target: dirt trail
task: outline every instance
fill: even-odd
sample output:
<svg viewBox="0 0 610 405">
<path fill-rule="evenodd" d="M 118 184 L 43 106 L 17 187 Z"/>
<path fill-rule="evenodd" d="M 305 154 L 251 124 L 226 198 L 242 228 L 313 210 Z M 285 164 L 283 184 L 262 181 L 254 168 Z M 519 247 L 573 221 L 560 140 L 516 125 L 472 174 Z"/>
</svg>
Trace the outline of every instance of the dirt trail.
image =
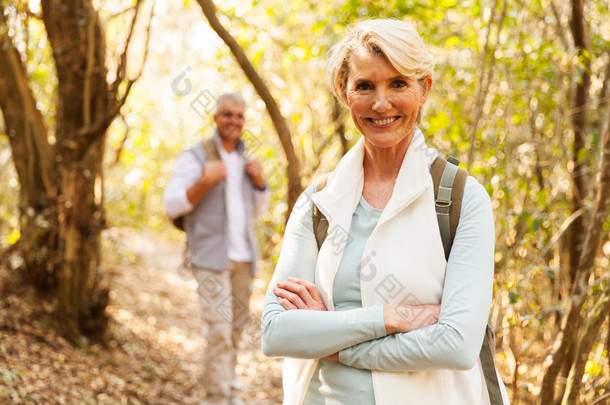
<svg viewBox="0 0 610 405">
<path fill-rule="evenodd" d="M 205 341 L 201 336 L 202 323 L 196 289 L 198 284 L 190 274 L 179 270 L 179 265 L 182 259 L 183 245 L 154 234 L 125 229 L 116 231 L 125 248 L 135 254 L 136 267 L 131 271 L 123 271 L 117 278 L 116 294 L 121 296 L 127 307 L 134 309 L 133 320 L 122 325 L 131 324 L 154 337 L 173 352 L 193 385 L 184 403 L 201 398 L 203 393 L 200 383 L 202 354 Z M 264 281 L 256 278 L 251 305 L 253 314 L 252 321 L 246 328 L 237 367 L 238 378 L 243 385 L 242 399 L 249 404 L 281 404 L 281 361 L 265 357 L 261 352 L 259 335 L 260 315 L 264 298 Z M 120 312 L 115 318 L 122 319 Z"/>
<path fill-rule="evenodd" d="M 31 295 L 13 289 L 7 272 L 0 269 L 0 404 L 198 404 L 204 395 L 200 381 L 202 352 L 205 342 L 200 333 L 202 325 L 195 282 L 190 274 L 179 274 L 177 268 L 182 256 L 182 245 L 157 234 L 129 229 L 110 229 L 104 233 L 104 270 L 111 284 L 110 327 L 113 336 L 108 349 L 95 345 L 77 350 L 52 332 L 46 325 L 53 308 L 49 304 L 36 302 Z M 237 372 L 244 389 L 241 396 L 247 404 L 268 405 L 281 403 L 281 360 L 266 358 L 261 352 L 257 324 L 264 294 L 264 281 L 256 279 L 252 303 L 254 319 L 249 328 L 238 362 Z"/>
</svg>

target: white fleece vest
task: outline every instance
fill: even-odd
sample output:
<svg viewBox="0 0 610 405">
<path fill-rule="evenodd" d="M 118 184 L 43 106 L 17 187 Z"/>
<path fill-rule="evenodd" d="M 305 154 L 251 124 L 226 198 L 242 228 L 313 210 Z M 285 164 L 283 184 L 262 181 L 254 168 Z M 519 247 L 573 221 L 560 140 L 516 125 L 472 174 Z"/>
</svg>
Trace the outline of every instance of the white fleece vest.
<svg viewBox="0 0 610 405">
<path fill-rule="evenodd" d="M 429 172 L 429 150 L 425 145 L 422 132 L 417 130 L 404 159 L 391 197 L 365 247 L 362 258 L 360 287 L 363 307 L 403 302 L 417 304 L 440 304 L 442 293 L 446 263 L 434 205 L 433 182 Z M 315 283 L 328 309 L 333 310 L 333 284 L 346 242 L 353 214 L 362 195 L 364 144 L 361 140 L 346 154 L 330 177 L 325 188 L 311 197 L 329 221 L 329 234 L 319 253 L 315 275 Z M 440 370 L 421 372 L 389 372 L 373 371 L 372 376 L 376 405 L 391 405 L 399 403 L 436 405 L 463 404 L 460 392 L 468 381 L 481 381 L 480 369 L 476 366 L 471 372 L 478 375 L 464 375 L 464 371 Z M 302 405 L 313 372 L 316 368 L 317 360 L 287 359 L 283 362 L 284 405 Z"/>
</svg>

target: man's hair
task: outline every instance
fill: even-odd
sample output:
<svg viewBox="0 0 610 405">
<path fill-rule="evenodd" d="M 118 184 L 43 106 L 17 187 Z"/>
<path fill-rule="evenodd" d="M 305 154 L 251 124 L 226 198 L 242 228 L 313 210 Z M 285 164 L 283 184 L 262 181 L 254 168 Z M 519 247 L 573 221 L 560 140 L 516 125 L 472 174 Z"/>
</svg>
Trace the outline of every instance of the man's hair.
<svg viewBox="0 0 610 405">
<path fill-rule="evenodd" d="M 234 102 L 242 104 L 245 108 L 246 107 L 246 103 L 243 97 L 238 93 L 234 92 L 232 93 L 225 93 L 221 95 L 217 98 L 216 108 L 215 115 L 218 111 L 218 110 L 223 103 L 228 100 Z"/>
<path fill-rule="evenodd" d="M 417 32 L 409 23 L 393 19 L 374 19 L 360 22 L 350 28 L 342 40 L 330 49 L 327 67 L 327 80 L 330 88 L 336 97 L 346 104 L 346 87 L 349 74 L 350 57 L 355 50 L 362 49 L 379 56 L 385 57 L 396 70 L 403 75 L 413 80 L 419 80 L 432 76 L 434 67 L 433 57 L 427 50 L 424 42 Z"/>
</svg>

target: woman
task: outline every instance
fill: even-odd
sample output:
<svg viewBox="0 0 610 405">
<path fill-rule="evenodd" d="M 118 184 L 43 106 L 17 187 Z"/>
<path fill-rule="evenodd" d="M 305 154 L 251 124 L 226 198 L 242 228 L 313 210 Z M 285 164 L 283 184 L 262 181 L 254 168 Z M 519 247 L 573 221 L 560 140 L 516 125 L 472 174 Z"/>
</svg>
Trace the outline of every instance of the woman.
<svg viewBox="0 0 610 405">
<path fill-rule="evenodd" d="M 358 23 L 345 38 L 331 50 L 328 71 L 333 93 L 347 105 L 362 138 L 343 158 L 321 192 L 313 185 L 303 193 L 289 220 L 279 260 L 267 294 L 263 315 L 262 349 L 267 355 L 284 357 L 284 403 L 289 405 L 310 404 L 461 404 L 474 405 L 490 403 L 478 358 L 492 297 L 494 236 L 492 207 L 484 188 L 473 178 L 468 178 L 464 191 L 459 224 L 449 259 L 445 259 L 435 211 L 433 188 L 429 168 L 438 153 L 426 147 L 422 132 L 417 128 L 432 85 L 433 61 L 422 40 L 409 24 L 395 20 L 372 20 Z M 312 211 L 314 202 L 329 221 L 329 234 L 318 252 L 312 224 Z"/>
</svg>

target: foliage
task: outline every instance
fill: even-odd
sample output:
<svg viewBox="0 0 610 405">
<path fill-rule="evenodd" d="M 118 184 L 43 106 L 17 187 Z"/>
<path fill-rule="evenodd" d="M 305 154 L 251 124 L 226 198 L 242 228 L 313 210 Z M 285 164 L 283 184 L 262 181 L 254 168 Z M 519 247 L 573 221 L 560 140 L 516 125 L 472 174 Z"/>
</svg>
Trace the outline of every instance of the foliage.
<svg viewBox="0 0 610 405">
<path fill-rule="evenodd" d="M 539 392 L 544 360 L 553 343 L 569 299 L 570 281 L 562 264 L 564 226 L 571 214 L 568 201 L 574 160 L 590 160 L 589 183 L 594 185 L 599 167 L 599 142 L 608 123 L 608 93 L 603 93 L 610 56 L 610 20 L 607 0 L 588 1 L 585 6 L 590 38 L 592 86 L 586 151 L 580 156 L 572 156 L 571 90 L 582 77 L 582 69 L 569 37 L 569 3 L 555 1 L 483 0 L 306 2 L 298 0 L 261 0 L 246 4 L 238 1 L 219 2 L 220 20 L 236 37 L 280 104 L 289 123 L 297 153 L 302 163 L 303 185 L 334 166 L 343 153 L 338 124 L 345 123 L 345 136 L 350 146 L 359 138 L 345 110 L 337 111 L 324 82 L 324 67 L 327 51 L 350 23 L 372 17 L 402 18 L 415 24 L 437 61 L 432 98 L 422 126 L 430 144 L 445 154 L 455 155 L 486 188 L 494 206 L 496 222 L 496 270 L 493 318 L 498 329 L 498 360 L 513 399 L 532 402 Z M 147 227 L 179 235 L 164 218 L 161 195 L 173 167 L 173 160 L 182 148 L 193 143 L 211 129 L 210 108 L 197 111 L 192 104 L 204 90 L 215 96 L 225 91 L 241 91 L 249 103 L 246 126 L 253 139 L 253 156 L 263 161 L 272 191 L 272 207 L 262 217 L 257 231 L 263 247 L 263 268 L 270 274 L 277 259 L 286 210 L 282 154 L 266 111 L 229 52 L 206 27 L 196 4 L 186 1 L 183 5 L 159 3 L 153 25 L 149 66 L 122 111 L 125 123 L 116 120 L 109 129 L 105 181 L 108 226 Z M 609 378 L 607 325 L 598 338 L 587 364 L 585 403 L 605 393 Z M 0 246 L 7 246 L 17 229 L 14 198 L 17 191 L 0 148 L 1 188 L 10 192 L 0 194 Z M 589 303 L 582 316 L 592 311 L 599 292 L 606 290 L 610 251 L 610 218 L 606 217 L 601 249 L 589 290 Z M 49 75 L 40 71 L 41 56 L 28 56 L 32 80 L 38 83 L 37 98 L 44 108 L 46 120 L 53 120 L 53 105 L 48 95 Z M 171 84 L 186 70 L 191 90 L 175 92 Z M 121 42 L 117 28 L 108 27 L 110 47 Z M 590 218 L 594 195 L 586 195 L 584 218 Z M 30 28 L 34 44 L 44 42 L 34 22 Z M 117 149 L 121 147 L 118 163 L 114 164 Z M 121 148 L 126 127 L 130 130 Z"/>
</svg>

